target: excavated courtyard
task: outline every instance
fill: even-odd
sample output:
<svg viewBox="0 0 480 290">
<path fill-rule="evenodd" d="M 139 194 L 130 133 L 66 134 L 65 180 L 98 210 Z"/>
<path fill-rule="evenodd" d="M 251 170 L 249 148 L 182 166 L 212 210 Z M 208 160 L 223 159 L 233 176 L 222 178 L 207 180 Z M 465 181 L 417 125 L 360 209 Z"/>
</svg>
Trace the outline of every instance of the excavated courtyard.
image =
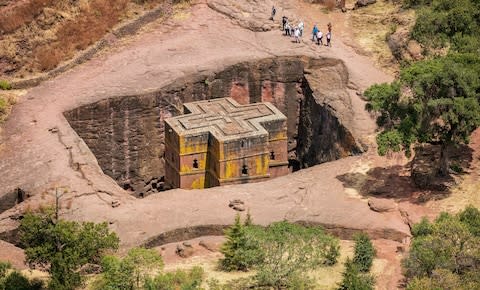
<svg viewBox="0 0 480 290">
<path fill-rule="evenodd" d="M 117 232 L 124 248 L 140 245 L 152 247 L 208 235 L 221 235 L 223 229 L 231 223 L 237 211 L 229 207 L 230 200 L 241 200 L 256 222 L 263 225 L 283 219 L 306 224 L 319 224 L 338 236 L 347 239 L 359 231 L 365 231 L 375 239 L 383 239 L 405 244 L 410 235 L 409 222 L 419 217 L 418 213 L 430 213 L 405 199 L 394 208 L 384 212 L 373 211 L 358 191 L 345 177 L 366 172 L 374 166 L 400 166 L 406 162 L 402 158 L 379 161 L 374 144 L 375 122 L 365 110 L 361 92 L 370 85 L 393 80 L 391 76 L 378 69 L 368 57 L 357 54 L 348 40 L 350 36 L 344 25 L 345 16 L 340 12 L 302 14 L 303 6 L 295 7 L 294 1 L 284 0 L 275 3 L 279 10 L 277 14 L 306 21 L 307 33 L 315 20 L 322 29 L 329 22 L 334 22 L 333 48 L 319 47 L 310 42 L 308 32 L 299 45 L 281 34 L 279 20 L 273 23 L 267 19 L 272 1 L 256 2 L 256 9 L 247 13 L 242 5 L 233 5 L 227 0 L 205 0 L 192 3 L 183 17 L 149 25 L 134 37 L 126 40 L 114 40 L 114 46 L 85 63 L 28 91 L 15 106 L 2 133 L 0 151 L 0 201 L 0 238 L 16 245 L 18 241 L 17 229 L 22 212 L 52 203 L 59 191 L 62 218 L 110 223 L 110 228 Z M 182 103 L 215 97 L 231 97 L 242 103 L 265 101 L 273 102 L 288 118 L 289 158 L 292 166 L 299 170 L 288 175 L 258 183 L 225 186 L 199 190 L 174 189 L 165 191 L 159 186 L 163 175 L 163 118 L 181 113 Z M 16 204 L 20 195 L 23 202 Z"/>
</svg>

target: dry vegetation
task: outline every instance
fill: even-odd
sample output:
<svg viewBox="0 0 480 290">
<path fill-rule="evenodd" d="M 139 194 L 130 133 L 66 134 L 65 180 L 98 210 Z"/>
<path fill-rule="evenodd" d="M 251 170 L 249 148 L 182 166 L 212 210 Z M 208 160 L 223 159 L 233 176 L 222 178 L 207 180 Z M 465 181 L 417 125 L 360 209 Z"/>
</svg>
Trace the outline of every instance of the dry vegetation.
<svg viewBox="0 0 480 290">
<path fill-rule="evenodd" d="M 0 77 L 24 77 L 33 73 L 51 70 L 61 62 L 70 58 L 78 51 L 86 48 L 98 40 L 122 20 L 132 18 L 146 10 L 151 9 L 157 5 L 172 2 L 167 0 L 81 0 L 77 1 L 67 0 L 22 0 L 16 1 L 0 0 L 0 54 Z"/>
<path fill-rule="evenodd" d="M 391 72 L 398 72 L 398 64 L 395 60 L 389 47 L 386 41 L 387 36 L 395 31 L 400 27 L 412 27 L 415 18 L 413 10 L 403 10 L 399 4 L 394 4 L 390 1 L 377 1 L 375 4 L 365 7 L 357 9 L 349 13 L 348 24 L 355 40 L 360 46 L 364 52 L 372 56 L 377 64 L 381 67 Z M 353 7 L 354 0 L 347 0 L 347 7 Z"/>
</svg>

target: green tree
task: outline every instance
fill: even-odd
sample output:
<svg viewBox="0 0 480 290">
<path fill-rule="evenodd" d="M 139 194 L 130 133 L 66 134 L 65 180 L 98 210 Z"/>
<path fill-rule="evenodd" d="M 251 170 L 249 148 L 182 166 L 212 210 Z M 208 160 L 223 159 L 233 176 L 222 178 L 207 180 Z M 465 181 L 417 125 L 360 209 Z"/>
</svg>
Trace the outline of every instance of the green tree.
<svg viewBox="0 0 480 290">
<path fill-rule="evenodd" d="M 475 0 L 458 0 L 454 1 L 448 0 L 406 0 L 407 6 L 412 6 L 420 8 L 417 12 L 417 18 L 414 26 L 411 32 L 411 36 L 427 48 L 433 48 L 432 52 L 436 53 L 434 48 L 449 47 L 451 51 L 476 53 L 480 53 L 480 38 L 477 36 L 480 35 L 480 2 Z"/>
<path fill-rule="evenodd" d="M 322 229 L 315 227 L 310 228 L 290 223 L 286 221 L 274 223 L 267 227 L 263 233 L 258 239 L 263 253 L 263 258 L 258 265 L 258 271 L 255 277 L 258 285 L 270 286 L 277 289 L 291 285 L 300 279 L 304 280 L 308 279 L 306 273 L 321 266 L 334 264 L 339 254 L 339 247 L 338 240 L 324 233 Z"/>
<path fill-rule="evenodd" d="M 97 284 L 95 288 L 100 289 L 125 289 L 140 289 L 144 282 L 149 276 L 151 272 L 161 270 L 163 266 L 163 260 L 157 251 L 153 249 L 137 248 L 132 248 L 123 259 L 121 259 L 115 256 L 107 255 L 103 257 L 102 262 L 103 273 L 101 279 Z"/>
<path fill-rule="evenodd" d="M 470 134 L 480 125 L 480 107 L 479 103 L 480 95 L 480 56 L 473 54 L 452 54 L 445 57 L 418 62 L 406 68 L 402 69 L 399 81 L 388 84 L 375 85 L 366 90 L 365 95 L 368 99 L 367 110 L 378 112 L 377 124 L 384 129 L 377 137 L 379 155 L 384 155 L 390 150 L 396 152 L 403 150 L 409 156 L 411 145 L 415 143 L 429 143 L 441 145 L 441 162 L 440 174 L 444 175 L 448 174 L 449 149 L 453 146 L 468 143 Z"/>
<path fill-rule="evenodd" d="M 357 266 L 358 270 L 362 272 L 369 272 L 373 262 L 374 257 L 376 253 L 375 249 L 369 237 L 365 233 L 361 233 L 356 235 L 354 239 L 355 239 L 354 255 L 353 261 Z"/>
<path fill-rule="evenodd" d="M 356 263 L 354 263 L 349 257 L 345 263 L 345 270 L 343 273 L 343 277 L 342 281 L 339 286 L 338 290 L 372 290 L 375 283 L 375 279 L 369 274 L 365 274 L 360 272 Z"/>
<path fill-rule="evenodd" d="M 225 257 L 219 261 L 220 268 L 226 271 L 246 271 L 261 259 L 261 253 L 259 250 L 258 244 L 255 240 L 256 226 L 245 226 L 240 219 L 240 215 L 236 214 L 234 225 L 225 230 L 226 241 L 222 246 L 220 250 Z M 251 218 L 246 219 L 249 225 L 251 222 Z"/>
<path fill-rule="evenodd" d="M 107 223 L 96 224 L 89 222 L 80 223 L 71 221 L 57 220 L 53 211 L 47 210 L 37 214 L 27 213 L 21 222 L 20 229 L 21 242 L 25 248 L 26 260 L 32 266 L 40 265 L 47 268 L 51 276 L 49 288 L 54 289 L 73 289 L 81 284 L 82 278 L 78 270 L 84 265 L 88 263 L 99 263 L 102 254 L 109 250 L 117 249 L 119 240 L 115 233 L 111 233 L 108 228 Z"/>
<path fill-rule="evenodd" d="M 408 256 L 402 261 L 407 279 L 409 279 L 409 289 L 435 289 L 439 285 L 443 285 L 440 289 L 480 289 L 480 271 L 478 271 L 480 264 L 480 237 L 475 235 L 476 228 L 472 228 L 470 222 L 476 219 L 476 212 L 473 207 L 469 207 L 456 215 L 452 215 L 443 213 L 432 223 L 421 222 L 425 224 L 417 229 L 428 229 L 426 230 L 417 230 L 417 234 L 414 235 Z M 463 286 L 460 288 L 456 287 L 459 283 Z"/>
</svg>

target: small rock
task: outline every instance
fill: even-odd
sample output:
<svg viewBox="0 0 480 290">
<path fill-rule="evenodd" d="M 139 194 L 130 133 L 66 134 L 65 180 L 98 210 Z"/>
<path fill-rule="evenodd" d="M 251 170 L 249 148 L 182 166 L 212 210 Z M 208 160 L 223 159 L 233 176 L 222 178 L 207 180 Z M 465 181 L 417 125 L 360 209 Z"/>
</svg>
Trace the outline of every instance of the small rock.
<svg viewBox="0 0 480 290">
<path fill-rule="evenodd" d="M 233 199 L 235 200 L 231 200 L 229 203 L 229 207 L 232 207 L 238 204 L 244 204 L 244 202 L 242 200 L 238 199 Z"/>
<path fill-rule="evenodd" d="M 239 204 L 234 206 L 231 208 L 237 211 L 245 211 L 245 206 L 243 204 Z"/>
<path fill-rule="evenodd" d="M 111 202 L 111 204 L 112 208 L 116 208 L 116 207 L 120 206 L 120 202 L 117 200 L 115 200 Z"/>
<path fill-rule="evenodd" d="M 344 7 L 342 7 L 341 10 L 344 14 L 345 13 L 347 12 L 347 9 Z"/>
<path fill-rule="evenodd" d="M 47 130 L 52 133 L 53 133 L 53 134 L 58 132 L 60 130 L 56 127 L 54 127 Z"/>
<path fill-rule="evenodd" d="M 177 255 L 183 258 L 187 258 L 193 255 L 194 253 L 194 249 L 190 247 L 186 247 L 182 246 L 184 245 L 178 244 L 175 252 Z"/>
<path fill-rule="evenodd" d="M 355 4 L 355 6 L 356 8 L 363 7 L 376 3 L 376 0 L 357 0 Z"/>
<path fill-rule="evenodd" d="M 388 212 L 392 211 L 396 209 L 396 204 L 393 200 L 381 198 L 371 198 L 368 200 L 368 204 L 371 210 L 378 212 Z"/>
<path fill-rule="evenodd" d="M 407 45 L 407 50 L 411 57 L 415 60 L 420 60 L 424 57 L 423 56 L 422 54 L 423 50 L 419 43 L 413 40 L 410 40 Z"/>
<path fill-rule="evenodd" d="M 218 251 L 218 247 L 213 243 L 206 241 L 202 240 L 199 242 L 199 246 L 201 246 L 208 250 L 212 252 L 214 252 Z"/>
<path fill-rule="evenodd" d="M 396 252 L 399 253 L 404 253 L 405 251 L 405 247 L 403 246 L 397 246 Z"/>
<path fill-rule="evenodd" d="M 192 245 L 190 242 L 186 241 L 182 243 L 185 247 L 190 247 L 191 249 Z"/>
</svg>

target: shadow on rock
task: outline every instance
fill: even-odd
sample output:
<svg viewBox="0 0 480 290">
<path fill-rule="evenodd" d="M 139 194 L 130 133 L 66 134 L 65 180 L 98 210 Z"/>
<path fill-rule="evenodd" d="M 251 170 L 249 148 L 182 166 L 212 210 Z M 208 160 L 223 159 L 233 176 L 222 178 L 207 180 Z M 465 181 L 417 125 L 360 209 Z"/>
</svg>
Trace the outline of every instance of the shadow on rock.
<svg viewBox="0 0 480 290">
<path fill-rule="evenodd" d="M 437 145 L 425 145 L 415 148 L 415 158 L 409 163 L 403 166 L 399 165 L 388 167 L 377 167 L 369 170 L 366 174 L 360 173 L 347 173 L 336 177 L 341 181 L 346 188 L 353 188 L 361 195 L 365 197 L 394 198 L 399 202 L 404 201 L 409 201 L 415 203 L 422 203 L 434 199 L 434 200 L 445 198 L 450 192 L 450 188 L 456 184 L 458 180 L 463 174 L 467 173 L 471 165 L 473 150 L 467 146 L 462 145 L 452 149 L 448 153 L 450 157 L 449 164 L 450 168 L 448 176 L 440 176 L 440 147 Z"/>
</svg>

